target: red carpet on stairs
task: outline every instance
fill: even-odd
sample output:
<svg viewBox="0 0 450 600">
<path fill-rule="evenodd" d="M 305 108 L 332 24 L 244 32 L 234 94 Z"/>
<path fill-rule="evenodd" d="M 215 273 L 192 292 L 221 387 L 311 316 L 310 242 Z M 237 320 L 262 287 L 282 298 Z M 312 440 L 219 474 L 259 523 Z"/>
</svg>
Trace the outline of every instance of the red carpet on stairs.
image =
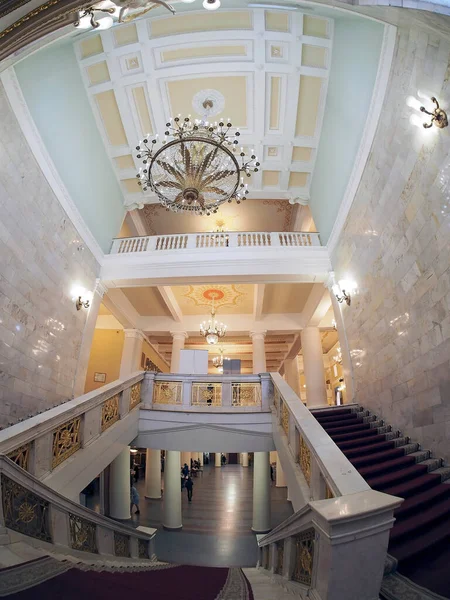
<svg viewBox="0 0 450 600">
<path fill-rule="evenodd" d="M 153 600 L 253 600 L 253 594 L 249 583 L 241 569 L 186 566 L 172 566 L 132 572 L 115 572 L 79 569 L 74 567 L 58 575 L 51 577 L 39 584 L 4 596 L 5 579 L 10 579 L 14 585 L 22 578 L 25 582 L 42 563 L 41 572 L 48 563 L 51 570 L 57 561 L 45 558 L 6 569 L 0 570 L 0 584 L 2 596 L 16 600 L 80 600 L 85 599 L 108 600 L 128 600 L 147 597 Z"/>
<path fill-rule="evenodd" d="M 314 416 L 373 489 L 404 498 L 404 503 L 395 513 L 396 521 L 390 535 L 389 553 L 399 561 L 398 571 L 420 585 L 446 598 L 450 598 L 450 485 L 442 483 L 441 473 L 429 472 L 430 462 L 422 462 L 429 456 L 418 451 L 414 455 L 414 447 L 406 439 L 395 437 L 392 431 L 388 434 L 375 423 L 371 424 L 364 410 L 349 408 L 337 408 L 326 410 L 311 411 Z"/>
</svg>

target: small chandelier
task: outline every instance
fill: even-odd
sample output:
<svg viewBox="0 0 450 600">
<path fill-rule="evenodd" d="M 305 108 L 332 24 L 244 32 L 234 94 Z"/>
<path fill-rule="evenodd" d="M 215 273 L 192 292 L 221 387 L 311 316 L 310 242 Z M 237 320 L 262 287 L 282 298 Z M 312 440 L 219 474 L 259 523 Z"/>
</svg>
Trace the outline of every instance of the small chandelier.
<svg viewBox="0 0 450 600">
<path fill-rule="evenodd" d="M 156 134 L 151 140 L 149 135 L 136 147 L 138 159 L 143 159 L 144 166 L 137 175 L 138 181 L 144 192 L 150 189 L 156 194 L 161 204 L 174 212 L 184 211 L 199 215 L 209 215 L 218 211 L 219 206 L 234 199 L 239 204 L 248 194 L 248 185 L 244 183 L 244 176 L 250 177 L 252 172 L 257 172 L 260 165 L 253 151 L 248 157 L 243 147 L 238 148 L 240 132 L 237 128 L 233 134 L 230 119 L 222 119 L 213 123 L 206 120 L 206 115 L 214 113 L 214 100 L 207 98 L 202 102 L 205 118 L 192 120 L 189 116 L 182 119 L 180 114 L 166 124 L 165 137 L 160 145 Z"/>
<path fill-rule="evenodd" d="M 221 346 L 220 351 L 220 355 L 214 357 L 212 360 L 213 365 L 218 369 L 219 373 L 223 373 L 223 370 L 224 360 L 229 360 L 229 358 L 223 356 L 223 349 Z"/>
<path fill-rule="evenodd" d="M 203 321 L 200 325 L 200 333 L 206 340 L 208 344 L 213 345 L 217 343 L 219 339 L 223 338 L 226 333 L 227 326 L 221 322 L 217 322 L 215 317 L 214 300 L 213 298 L 212 303 L 211 314 L 211 318 L 207 321 Z"/>
<path fill-rule="evenodd" d="M 339 345 L 336 349 L 337 354 L 333 356 L 333 359 L 332 359 L 335 363 L 342 364 L 342 351 L 340 346 Z"/>
</svg>

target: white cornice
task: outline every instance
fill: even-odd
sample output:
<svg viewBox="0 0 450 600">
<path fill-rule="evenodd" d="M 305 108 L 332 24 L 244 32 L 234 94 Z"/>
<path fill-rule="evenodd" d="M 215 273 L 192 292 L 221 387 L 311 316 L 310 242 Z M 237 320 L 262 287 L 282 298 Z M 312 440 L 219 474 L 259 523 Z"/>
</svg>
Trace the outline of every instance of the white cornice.
<svg viewBox="0 0 450 600">
<path fill-rule="evenodd" d="M 12 109 L 17 119 L 26 140 L 35 158 L 47 181 L 64 210 L 86 245 L 99 263 L 103 264 L 104 253 L 80 214 L 67 189 L 62 181 L 39 133 L 29 110 L 13 67 L 11 67 L 0 73 L 0 78 L 3 84 Z"/>
<path fill-rule="evenodd" d="M 389 79 L 395 46 L 397 27 L 386 24 L 385 28 L 375 84 L 362 137 L 352 171 L 333 227 L 327 245 L 330 258 L 338 241 L 354 199 L 363 174 L 375 135 L 385 96 Z"/>
</svg>

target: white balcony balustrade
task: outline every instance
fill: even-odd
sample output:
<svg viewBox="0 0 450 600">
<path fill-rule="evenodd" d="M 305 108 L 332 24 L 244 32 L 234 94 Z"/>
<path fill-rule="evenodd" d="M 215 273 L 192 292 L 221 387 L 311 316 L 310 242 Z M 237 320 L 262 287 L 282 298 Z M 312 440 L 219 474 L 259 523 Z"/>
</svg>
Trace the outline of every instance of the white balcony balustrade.
<svg viewBox="0 0 450 600">
<path fill-rule="evenodd" d="M 281 247 L 288 248 L 321 246 L 318 233 L 285 232 L 231 232 L 229 233 L 200 233 L 135 237 L 115 239 L 112 245 L 111 254 L 143 253 L 150 252 L 173 251 L 202 249 L 249 248 L 262 248 Z"/>
</svg>

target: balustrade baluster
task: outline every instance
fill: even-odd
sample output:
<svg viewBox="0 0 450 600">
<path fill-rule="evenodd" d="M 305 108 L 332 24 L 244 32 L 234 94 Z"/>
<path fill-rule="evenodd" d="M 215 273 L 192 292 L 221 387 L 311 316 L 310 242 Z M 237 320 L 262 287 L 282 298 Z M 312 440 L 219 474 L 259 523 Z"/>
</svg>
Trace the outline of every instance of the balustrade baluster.
<svg viewBox="0 0 450 600">
<path fill-rule="evenodd" d="M 312 244 L 311 236 L 309 234 L 305 237 L 307 237 L 308 243 L 307 245 L 311 246 Z"/>
<path fill-rule="evenodd" d="M 143 251 L 147 251 L 149 240 L 148 236 L 146 239 L 145 237 L 144 247 Z"/>
</svg>

